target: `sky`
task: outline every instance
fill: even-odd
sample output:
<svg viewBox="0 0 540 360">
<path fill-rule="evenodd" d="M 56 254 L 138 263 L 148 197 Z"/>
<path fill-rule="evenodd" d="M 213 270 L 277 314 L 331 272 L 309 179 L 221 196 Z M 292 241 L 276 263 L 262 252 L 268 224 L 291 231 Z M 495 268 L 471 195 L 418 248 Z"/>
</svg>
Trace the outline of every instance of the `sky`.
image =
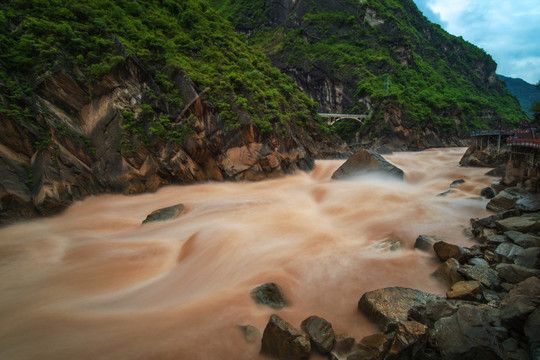
<svg viewBox="0 0 540 360">
<path fill-rule="evenodd" d="M 532 84 L 536 84 L 540 79 L 540 0 L 413 0 L 417 6 L 430 21 L 439 24 L 448 32 L 456 36 L 461 36 L 469 42 L 483 49 L 490 54 L 497 64 L 497 74 L 515 78 L 520 78 Z"/>
</svg>

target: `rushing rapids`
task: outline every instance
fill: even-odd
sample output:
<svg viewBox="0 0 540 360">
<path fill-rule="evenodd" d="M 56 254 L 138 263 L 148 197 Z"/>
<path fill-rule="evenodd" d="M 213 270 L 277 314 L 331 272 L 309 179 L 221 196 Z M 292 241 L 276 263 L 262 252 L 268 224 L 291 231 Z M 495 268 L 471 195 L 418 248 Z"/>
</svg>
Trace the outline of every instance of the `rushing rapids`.
<svg viewBox="0 0 540 360">
<path fill-rule="evenodd" d="M 355 308 L 362 293 L 378 288 L 399 285 L 442 294 L 443 288 L 429 275 L 438 264 L 430 254 L 413 250 L 414 241 L 419 234 L 445 235 L 451 243 L 470 244 L 464 232 L 470 218 L 487 216 L 486 201 L 478 198 L 481 189 L 494 180 L 484 175 L 486 169 L 458 167 L 458 162 L 465 149 L 453 148 L 411 153 L 398 153 L 385 157 L 405 172 L 405 181 L 368 177 L 335 182 L 329 178 L 342 161 L 320 161 L 312 173 L 253 183 L 210 183 L 188 186 L 171 186 L 160 189 L 157 193 L 132 196 L 106 195 L 89 198 L 72 206 L 60 216 L 17 224 L 0 229 L 0 359 L 48 358 L 61 359 L 257 359 L 261 341 L 247 343 L 237 325 L 251 324 L 261 331 L 274 311 L 296 327 L 308 316 L 316 314 L 330 321 L 337 333 L 347 332 L 358 339 L 376 330 Z M 254 304 L 249 295 L 250 290 L 264 282 L 276 282 L 282 287 L 291 305 L 281 311 Z M 140 225 L 152 210 L 179 203 L 185 204 L 185 212 L 176 220 Z M 451 181 L 462 178 L 467 181 L 444 196 L 435 196 L 449 189 Z M 401 243 L 398 249 L 390 245 L 397 240 Z"/>
</svg>

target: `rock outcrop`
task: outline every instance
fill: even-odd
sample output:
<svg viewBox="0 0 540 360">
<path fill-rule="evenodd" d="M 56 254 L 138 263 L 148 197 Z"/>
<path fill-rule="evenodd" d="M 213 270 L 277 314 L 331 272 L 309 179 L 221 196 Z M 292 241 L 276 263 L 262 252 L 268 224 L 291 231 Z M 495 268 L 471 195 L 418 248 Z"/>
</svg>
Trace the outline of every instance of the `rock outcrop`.
<svg viewBox="0 0 540 360">
<path fill-rule="evenodd" d="M 333 173 L 332 178 L 338 180 L 369 174 L 378 174 L 393 177 L 399 179 L 403 179 L 403 171 L 387 161 L 380 155 L 373 151 L 364 149 L 356 152 L 342 165 Z"/>
<path fill-rule="evenodd" d="M 347 151 L 343 143 L 330 141 L 311 125 L 303 128 L 288 123 L 263 134 L 246 113 L 240 117 L 238 128 L 231 128 L 215 109 L 198 96 L 195 86 L 187 74 L 178 72 L 175 76 L 177 89 L 187 107 L 176 118 L 177 110 L 160 96 L 160 89 L 141 63 L 134 57 L 126 57 L 124 63 L 103 77 L 99 83 L 93 86 L 80 82 L 73 71 L 63 70 L 52 74 L 43 81 L 34 100 L 36 119 L 35 123 L 22 123 L 0 113 L 0 223 L 7 223 L 22 218 L 57 213 L 75 201 L 90 195 L 111 192 L 130 194 L 155 190 L 162 185 L 176 183 L 190 183 L 207 180 L 258 180 L 276 177 L 299 170 L 308 171 L 313 168 L 315 158 L 337 151 L 345 155 Z M 170 129 L 166 136 L 160 135 L 158 114 L 167 114 Z"/>
</svg>

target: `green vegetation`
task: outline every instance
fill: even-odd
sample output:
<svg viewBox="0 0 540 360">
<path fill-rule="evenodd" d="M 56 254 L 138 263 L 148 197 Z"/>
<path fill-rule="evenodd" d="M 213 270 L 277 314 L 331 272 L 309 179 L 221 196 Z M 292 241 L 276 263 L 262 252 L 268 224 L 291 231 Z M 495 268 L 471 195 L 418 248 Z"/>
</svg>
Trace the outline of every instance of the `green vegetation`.
<svg viewBox="0 0 540 360">
<path fill-rule="evenodd" d="M 412 129 L 432 126 L 441 133 L 454 133 L 496 126 L 498 119 L 503 118 L 502 126 L 512 127 L 519 121 L 527 118 L 517 102 L 506 90 L 498 79 L 487 79 L 494 74 L 496 65 L 485 52 L 460 38 L 447 34 L 440 26 L 429 23 L 416 8 L 412 0 L 369 0 L 365 1 L 343 0 L 331 1 L 313 0 L 304 4 L 302 14 L 291 12 L 277 19 L 262 16 L 283 11 L 265 6 L 264 0 L 211 0 L 210 2 L 240 30 L 249 29 L 251 46 L 263 51 L 283 70 L 294 68 L 307 73 L 322 71 L 327 76 L 345 84 L 345 90 L 352 99 L 347 112 L 362 113 L 367 110 L 362 99 L 369 97 L 376 110 L 365 127 L 374 126 L 388 107 L 400 107 L 405 126 Z M 336 124 L 334 130 L 343 137 L 358 129 L 358 123 L 349 121 Z M 260 14 L 261 9 L 266 9 L 266 14 Z"/>
<path fill-rule="evenodd" d="M 272 66 L 266 56 L 251 49 L 243 38 L 236 33 L 232 26 L 203 1 L 191 0 L 13 0 L 0 3 L 0 114 L 25 122 L 32 122 L 36 117 L 31 105 L 40 83 L 52 74 L 60 70 L 79 75 L 75 80 L 91 94 L 104 75 L 126 62 L 126 56 L 134 56 L 144 65 L 159 87 L 159 91 L 151 90 L 146 91 L 144 102 L 135 114 L 123 113 L 124 130 L 147 145 L 149 134 L 168 140 L 181 141 L 190 131 L 184 127 L 178 128 L 172 121 L 190 99 L 182 99 L 174 79 L 187 73 L 199 91 L 210 88 L 203 98 L 204 102 L 222 116 L 231 129 L 237 128 L 239 115 L 246 112 L 263 134 L 272 131 L 277 123 L 290 120 L 284 114 L 304 111 L 313 116 L 316 112 L 317 105 L 298 89 L 291 79 Z M 158 110 L 159 99 L 167 100 L 170 110 L 168 114 Z M 43 149 L 47 144 L 43 141 L 35 145 Z"/>
</svg>

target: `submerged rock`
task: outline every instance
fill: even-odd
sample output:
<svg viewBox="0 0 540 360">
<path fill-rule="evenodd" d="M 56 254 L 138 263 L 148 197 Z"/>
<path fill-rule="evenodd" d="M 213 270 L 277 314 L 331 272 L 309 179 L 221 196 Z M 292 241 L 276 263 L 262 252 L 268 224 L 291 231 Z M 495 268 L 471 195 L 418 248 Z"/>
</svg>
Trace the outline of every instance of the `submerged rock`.
<svg viewBox="0 0 540 360">
<path fill-rule="evenodd" d="M 437 242 L 444 241 L 446 240 L 446 238 L 441 236 L 421 235 L 419 235 L 415 242 L 414 247 L 416 249 L 418 249 L 424 251 L 429 252 L 433 249 L 433 245 Z"/>
<path fill-rule="evenodd" d="M 150 222 L 161 221 L 165 221 L 175 219 L 181 215 L 185 208 L 183 204 L 178 204 L 172 206 L 156 210 L 149 214 L 146 218 L 141 224 L 145 224 Z"/>
<path fill-rule="evenodd" d="M 248 343 L 254 343 L 257 339 L 258 338 L 260 333 L 258 329 L 255 327 L 251 325 L 241 325 L 237 327 L 243 332 L 244 337 Z"/>
<path fill-rule="evenodd" d="M 387 175 L 400 179 L 403 179 L 404 175 L 403 171 L 387 161 L 380 155 L 372 151 L 363 149 L 354 154 L 341 166 L 333 173 L 332 178 L 337 180 L 346 179 L 355 176 L 376 173 Z"/>
<path fill-rule="evenodd" d="M 272 314 L 267 324 L 263 333 L 260 354 L 284 360 L 297 360 L 308 359 L 310 354 L 311 348 L 309 337 L 302 331 L 297 329 L 289 323 L 283 320 L 278 315 Z"/>
<path fill-rule="evenodd" d="M 274 309 L 280 309 L 284 308 L 287 304 L 286 299 L 281 289 L 277 284 L 273 283 L 266 283 L 255 288 L 250 291 L 250 295 L 253 300 L 258 304 L 267 305 Z"/>
</svg>

